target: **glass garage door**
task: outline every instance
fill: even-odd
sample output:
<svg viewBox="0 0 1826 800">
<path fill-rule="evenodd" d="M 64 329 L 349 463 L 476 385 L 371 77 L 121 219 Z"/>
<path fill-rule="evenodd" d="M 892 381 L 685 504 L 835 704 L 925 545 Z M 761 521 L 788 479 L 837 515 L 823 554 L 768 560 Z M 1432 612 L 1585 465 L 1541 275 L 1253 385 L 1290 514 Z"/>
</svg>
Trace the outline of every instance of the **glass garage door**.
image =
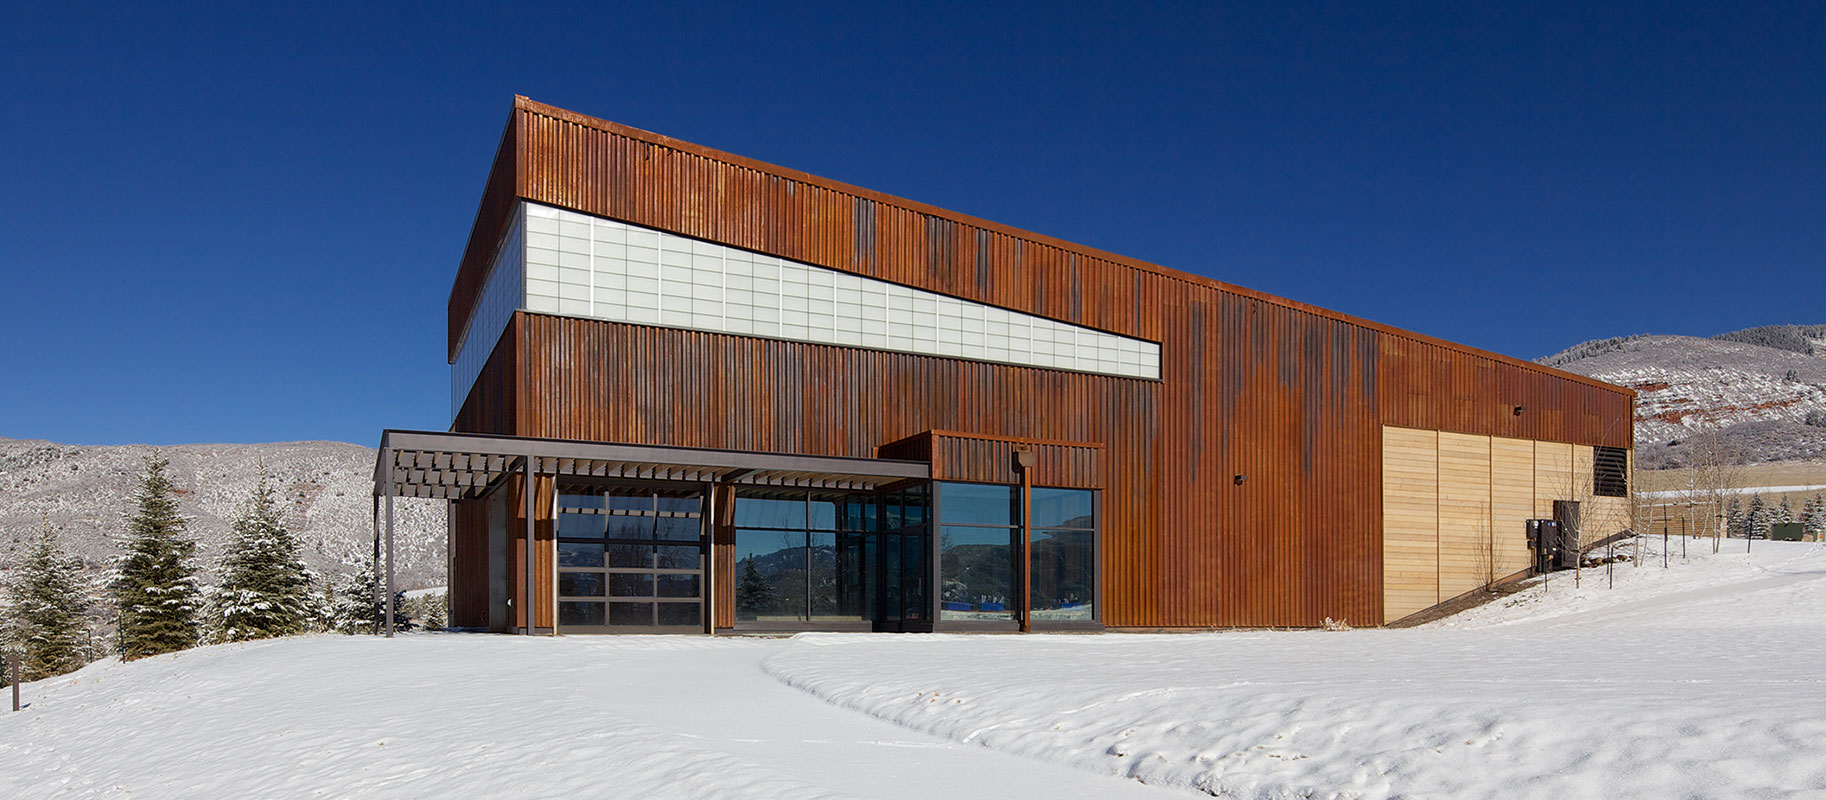
<svg viewBox="0 0 1826 800">
<path fill-rule="evenodd" d="M 557 526 L 558 632 L 645 633 L 702 632 L 704 623 L 705 557 L 701 496 L 697 491 L 612 488 L 607 490 L 570 488 L 559 492 Z"/>
</svg>

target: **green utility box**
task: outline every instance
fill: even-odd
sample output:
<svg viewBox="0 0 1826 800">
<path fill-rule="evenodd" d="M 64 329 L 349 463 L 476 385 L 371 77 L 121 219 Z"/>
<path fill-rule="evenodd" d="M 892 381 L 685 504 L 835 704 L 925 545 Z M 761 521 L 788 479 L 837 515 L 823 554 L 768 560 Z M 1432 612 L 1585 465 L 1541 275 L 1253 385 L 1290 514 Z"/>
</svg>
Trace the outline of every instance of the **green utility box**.
<svg viewBox="0 0 1826 800">
<path fill-rule="evenodd" d="M 1803 536 L 1803 524 L 1798 522 L 1772 524 L 1769 530 L 1768 539 L 1776 541 L 1801 541 Z"/>
</svg>

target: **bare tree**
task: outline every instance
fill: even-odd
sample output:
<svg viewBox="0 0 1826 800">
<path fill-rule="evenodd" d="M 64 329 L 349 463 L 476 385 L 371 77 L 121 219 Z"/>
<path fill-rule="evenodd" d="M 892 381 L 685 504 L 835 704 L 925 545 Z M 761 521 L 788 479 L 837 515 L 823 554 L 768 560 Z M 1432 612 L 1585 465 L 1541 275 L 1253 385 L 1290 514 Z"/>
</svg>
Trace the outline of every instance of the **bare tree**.
<svg viewBox="0 0 1826 800">
<path fill-rule="evenodd" d="M 1690 463 L 1686 493 L 1689 506 L 1699 510 L 1694 521 L 1701 534 L 1713 537 L 1714 554 L 1719 551 L 1724 533 L 1723 513 L 1727 503 L 1738 487 L 1742 477 L 1743 454 L 1737 446 L 1723 437 L 1716 428 L 1706 428 L 1696 433 L 1688 442 Z"/>
</svg>

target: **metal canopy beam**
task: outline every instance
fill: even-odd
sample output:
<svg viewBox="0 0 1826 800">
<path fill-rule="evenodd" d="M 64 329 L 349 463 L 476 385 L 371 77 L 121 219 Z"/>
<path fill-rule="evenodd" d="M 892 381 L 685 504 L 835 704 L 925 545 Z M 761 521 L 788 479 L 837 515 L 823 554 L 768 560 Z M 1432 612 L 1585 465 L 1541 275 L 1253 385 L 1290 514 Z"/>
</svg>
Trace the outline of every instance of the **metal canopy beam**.
<svg viewBox="0 0 1826 800">
<path fill-rule="evenodd" d="M 508 474 L 527 471 L 541 475 L 556 474 L 779 486 L 784 485 L 824 488 L 868 488 L 908 480 L 929 479 L 930 465 L 917 461 L 750 452 L 440 432 L 384 430 L 373 476 L 375 495 L 454 499 L 479 496 Z"/>
</svg>

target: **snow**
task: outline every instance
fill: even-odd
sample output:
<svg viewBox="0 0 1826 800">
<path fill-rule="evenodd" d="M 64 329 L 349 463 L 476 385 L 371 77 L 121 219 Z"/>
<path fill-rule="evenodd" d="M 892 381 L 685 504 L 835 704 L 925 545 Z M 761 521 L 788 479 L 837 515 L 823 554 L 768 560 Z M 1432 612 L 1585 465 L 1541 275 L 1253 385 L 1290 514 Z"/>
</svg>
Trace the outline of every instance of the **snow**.
<svg viewBox="0 0 1826 800">
<path fill-rule="evenodd" d="M 1051 797 L 1171 796 L 1189 790 L 1246 798 L 1317 797 L 1794 797 L 1826 795 L 1826 696 L 1818 666 L 1826 661 L 1826 547 L 1808 543 L 1727 541 L 1716 556 L 1709 540 L 1692 540 L 1684 562 L 1676 539 L 1668 569 L 1653 552 L 1642 566 L 1618 565 L 1612 589 L 1602 569 L 1562 575 L 1501 600 L 1417 629 L 1025 636 L 810 634 L 784 639 L 677 637 L 518 637 L 448 634 L 307 638 L 206 648 L 127 664 L 102 663 L 62 678 L 27 685 L 28 711 L 0 717 L 0 796 L 246 796 Z"/>
<path fill-rule="evenodd" d="M 1826 483 L 1805 485 L 1759 486 L 1738 488 L 1728 488 L 1721 490 L 1720 494 L 1746 496 L 1758 494 L 1779 494 L 1800 493 L 1826 490 Z M 1675 489 L 1645 492 L 1641 492 L 1638 496 L 1653 499 L 1684 499 L 1690 496 L 1699 496 L 1705 494 L 1710 490 Z"/>
</svg>

